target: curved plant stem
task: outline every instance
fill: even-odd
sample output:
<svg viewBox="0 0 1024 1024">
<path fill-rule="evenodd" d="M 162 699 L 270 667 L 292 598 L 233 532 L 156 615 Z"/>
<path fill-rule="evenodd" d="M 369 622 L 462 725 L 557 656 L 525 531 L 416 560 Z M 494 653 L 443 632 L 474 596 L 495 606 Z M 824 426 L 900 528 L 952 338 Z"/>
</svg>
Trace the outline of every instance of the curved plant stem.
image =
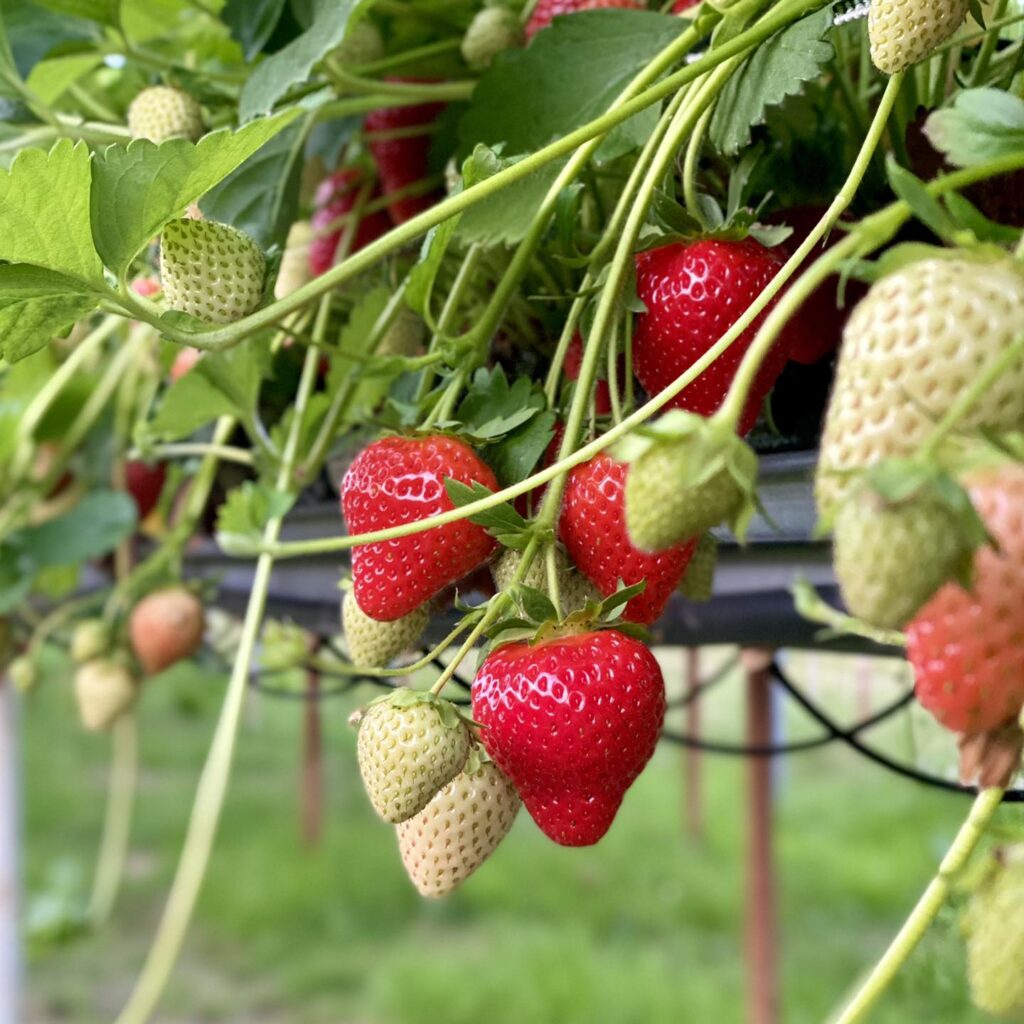
<svg viewBox="0 0 1024 1024">
<path fill-rule="evenodd" d="M 695 126 L 686 150 L 682 175 L 685 204 L 690 215 L 701 222 L 701 214 L 696 182 L 697 169 L 706 131 L 714 109 L 709 107 L 700 118 Z"/>
<path fill-rule="evenodd" d="M 978 795 L 971 811 L 941 863 L 937 873 L 888 949 L 859 990 L 836 1020 L 834 1024 L 855 1024 L 865 1018 L 922 939 L 949 896 L 952 883 L 978 845 L 987 826 L 1003 799 L 1004 791 L 996 788 L 983 791 Z"/>
<path fill-rule="evenodd" d="M 150 1018 L 165 988 L 181 948 L 209 860 L 226 793 L 253 653 L 265 609 L 274 556 L 264 553 L 257 562 L 239 645 L 218 724 L 200 780 L 178 868 L 159 927 L 137 983 L 115 1024 L 142 1024 Z M 306 354 L 292 421 L 275 485 L 282 490 L 288 486 L 296 460 L 305 412 L 316 379 L 319 355 L 314 346 Z M 275 517 L 266 524 L 263 537 L 271 545 L 279 535 L 283 518 Z"/>
<path fill-rule="evenodd" d="M 241 465 L 252 466 L 254 462 L 251 451 L 229 445 L 198 442 L 180 442 L 157 445 L 149 452 L 144 453 L 139 450 L 132 450 L 129 454 L 129 458 L 136 459 L 142 458 L 147 454 L 158 460 L 210 455 L 222 461 L 235 463 Z"/>
<path fill-rule="evenodd" d="M 107 921 L 117 896 L 123 874 L 129 842 L 138 771 L 138 728 L 136 714 L 133 708 L 117 719 L 112 730 L 112 752 L 107 804 L 104 826 L 93 887 L 88 908 L 88 917 L 92 927 L 99 928 Z"/>
</svg>

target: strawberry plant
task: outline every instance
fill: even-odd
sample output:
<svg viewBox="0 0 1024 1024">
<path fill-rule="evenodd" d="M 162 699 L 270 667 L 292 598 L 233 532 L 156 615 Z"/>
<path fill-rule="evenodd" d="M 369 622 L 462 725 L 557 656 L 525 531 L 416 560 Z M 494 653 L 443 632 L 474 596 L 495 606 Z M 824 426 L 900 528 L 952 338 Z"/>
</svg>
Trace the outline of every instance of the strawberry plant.
<svg viewBox="0 0 1024 1024">
<path fill-rule="evenodd" d="M 705 0 L 695 4 L 618 0 L 335 0 L 207 3 L 194 0 L 10 0 L 0 12 L 0 607 L 11 631 L 10 677 L 31 692 L 45 643 L 69 646 L 83 725 L 113 731 L 113 782 L 90 919 L 100 925 L 113 907 L 130 832 L 138 715 L 160 672 L 209 648 L 232 661 L 224 699 L 164 916 L 118 1024 L 153 1019 L 181 948 L 215 840 L 252 668 L 309 665 L 310 638 L 264 620 L 275 563 L 306 556 L 337 566 L 346 673 L 381 680 L 433 670 L 428 688 L 399 688 L 355 713 L 359 767 L 373 807 L 396 828 L 399 856 L 422 895 L 443 896 L 468 879 L 505 839 L 521 802 L 546 835 L 566 847 L 599 842 L 655 749 L 665 710 L 664 684 L 646 632 L 675 597 L 710 598 L 719 541 L 741 541 L 757 509 L 758 459 L 771 448 L 821 448 L 814 488 L 849 615 L 800 592 L 799 608 L 844 630 L 906 645 L 921 702 L 956 737 L 983 792 L 907 925 L 837 1019 L 863 1020 L 942 907 L 1019 767 L 1023 703 L 1019 543 L 1024 514 L 1024 223 L 1018 187 L 1024 168 L 1024 11 L 1018 1 Z M 205 543 L 252 567 L 246 609 L 237 630 L 217 616 L 215 584 L 187 579 L 190 551 Z M 328 496 L 338 527 L 322 538 L 284 534 L 294 508 Z M 1017 1008 L 1019 991 L 995 979 L 985 954 L 978 1002 Z M 469 715 L 444 694 L 480 646 Z M 784 431 L 793 422 L 828 393 L 823 430 Z M 817 396 L 790 385 L 807 363 L 821 370 Z"/>
</svg>

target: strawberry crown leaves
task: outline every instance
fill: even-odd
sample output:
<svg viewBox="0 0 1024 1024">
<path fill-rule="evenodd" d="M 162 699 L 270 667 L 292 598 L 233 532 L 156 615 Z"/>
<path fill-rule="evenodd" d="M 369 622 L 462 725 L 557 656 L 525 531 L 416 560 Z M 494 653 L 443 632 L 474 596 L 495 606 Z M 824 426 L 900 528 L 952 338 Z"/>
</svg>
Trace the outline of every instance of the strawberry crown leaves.
<svg viewBox="0 0 1024 1024">
<path fill-rule="evenodd" d="M 457 408 L 454 419 L 436 424 L 442 429 L 457 429 L 463 438 L 476 443 L 489 443 L 496 442 L 525 424 L 546 407 L 546 400 L 537 383 L 527 376 L 519 376 L 510 384 L 503 368 L 499 365 L 490 370 L 484 367 L 478 368 L 465 396 Z"/>
<path fill-rule="evenodd" d="M 443 727 L 447 729 L 453 729 L 477 724 L 458 707 L 440 696 L 427 691 L 420 691 L 405 687 L 400 687 L 379 696 L 368 703 L 364 710 L 364 714 L 369 709 L 379 705 L 384 705 L 399 710 L 405 710 L 424 705 L 428 706 L 436 711 Z M 361 717 L 354 724 L 359 724 Z"/>
<path fill-rule="evenodd" d="M 469 517 L 470 521 L 483 527 L 504 546 L 520 550 L 526 547 L 532 535 L 532 526 L 508 503 L 503 503 Z M 445 478 L 446 492 L 454 507 L 460 508 L 493 494 L 489 488 L 475 480 L 470 486 L 452 478 Z"/>
</svg>

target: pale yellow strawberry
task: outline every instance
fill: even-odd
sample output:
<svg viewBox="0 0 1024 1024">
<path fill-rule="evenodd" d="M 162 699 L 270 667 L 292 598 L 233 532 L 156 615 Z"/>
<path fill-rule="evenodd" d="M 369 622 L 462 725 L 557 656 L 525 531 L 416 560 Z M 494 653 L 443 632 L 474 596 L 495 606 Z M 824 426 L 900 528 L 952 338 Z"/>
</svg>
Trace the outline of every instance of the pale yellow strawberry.
<svg viewBox="0 0 1024 1024">
<path fill-rule="evenodd" d="M 869 36 L 872 61 L 879 70 L 890 75 L 900 72 L 929 57 L 935 49 L 952 37 L 964 22 L 969 10 L 968 0 L 871 0 L 869 11 Z"/>
<path fill-rule="evenodd" d="M 180 89 L 164 86 L 154 86 L 141 91 L 130 104 L 127 117 L 129 130 L 133 138 L 144 138 L 156 143 L 175 138 L 184 138 L 195 142 L 205 133 L 201 108 L 193 97 Z"/>
<path fill-rule="evenodd" d="M 110 645 L 110 636 L 108 627 L 102 619 L 91 619 L 83 621 L 77 625 L 72 635 L 70 650 L 72 660 L 79 664 L 101 657 L 108 652 Z"/>
<path fill-rule="evenodd" d="M 356 667 L 371 668 L 384 667 L 416 644 L 422 637 L 429 619 L 428 605 L 424 604 L 410 613 L 395 620 L 381 621 L 372 618 L 360 609 L 353 593 L 348 592 L 342 601 L 342 625 L 350 659 Z"/>
<path fill-rule="evenodd" d="M 128 668 L 121 661 L 107 658 L 98 658 L 79 666 L 74 675 L 74 689 L 82 724 L 88 731 L 100 731 L 109 727 L 134 704 L 138 694 L 138 683 Z"/>
<path fill-rule="evenodd" d="M 280 299 L 296 291 L 313 278 L 309 266 L 309 249 L 314 233 L 309 221 L 301 220 L 293 223 L 289 230 L 274 287 L 275 298 Z"/>
</svg>

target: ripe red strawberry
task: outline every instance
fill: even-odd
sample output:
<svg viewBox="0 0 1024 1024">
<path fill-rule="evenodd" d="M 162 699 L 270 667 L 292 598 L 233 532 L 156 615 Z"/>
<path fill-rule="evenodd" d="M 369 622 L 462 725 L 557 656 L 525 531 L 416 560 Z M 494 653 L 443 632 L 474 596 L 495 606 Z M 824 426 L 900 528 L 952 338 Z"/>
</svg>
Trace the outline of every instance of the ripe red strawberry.
<svg viewBox="0 0 1024 1024">
<path fill-rule="evenodd" d="M 867 286 L 850 278 L 843 288 L 839 274 L 833 274 L 824 280 L 799 308 L 791 320 L 787 332 L 790 338 L 789 359 L 804 365 L 812 365 L 835 351 L 841 342 L 843 329 L 853 307 L 866 294 Z M 765 218 L 767 224 L 784 224 L 794 231 L 778 248 L 787 259 L 797 250 L 826 212 L 825 206 L 803 205 L 773 214 Z M 807 267 L 843 237 L 843 232 L 834 228 L 828 237 L 815 247 L 805 261 Z"/>
<path fill-rule="evenodd" d="M 191 656 L 201 645 L 204 628 L 203 605 L 195 595 L 181 587 L 176 586 L 153 592 L 143 599 L 135 606 L 130 619 L 130 639 L 135 655 L 147 675 L 156 675 L 177 662 Z"/>
<path fill-rule="evenodd" d="M 918 700 L 948 729 L 970 735 L 994 730 L 1018 717 L 1024 704 L 1024 469 L 1016 464 L 978 471 L 965 482 L 972 502 L 999 548 L 982 547 L 975 553 L 973 586 L 969 592 L 954 582 L 946 583 L 909 624 L 907 631 L 907 656 L 914 670 Z"/>
<path fill-rule="evenodd" d="M 444 480 L 449 477 L 468 485 L 477 481 L 492 490 L 499 489 L 495 475 L 466 443 L 446 435 L 411 438 L 387 437 L 370 444 L 355 460 L 344 477 L 341 490 L 342 509 L 350 534 L 359 534 L 428 518 L 454 507 L 446 492 Z M 360 608 L 374 619 L 389 621 L 405 616 L 486 561 L 496 546 L 492 537 L 480 526 L 464 520 L 395 540 L 355 546 L 352 552 L 353 589 Z"/>
<path fill-rule="evenodd" d="M 549 26 L 555 17 L 590 10 L 605 8 L 619 8 L 644 9 L 644 4 L 639 0 L 539 0 L 526 24 L 524 32 L 527 42 L 539 31 Z"/>
<path fill-rule="evenodd" d="M 563 367 L 565 375 L 570 381 L 577 381 L 581 370 L 583 358 L 583 339 L 577 331 L 566 351 Z M 610 387 L 608 379 L 597 379 L 594 391 L 594 407 L 596 414 L 600 416 L 609 414 L 612 409 Z M 624 360 L 620 358 L 618 362 L 618 382 L 621 394 L 622 379 L 625 372 L 625 365 Z"/>
<path fill-rule="evenodd" d="M 784 263 L 783 255 L 749 238 L 740 241 L 704 240 L 687 243 L 674 243 L 636 255 L 637 293 L 648 309 L 636 317 L 633 341 L 634 373 L 651 396 L 670 385 L 723 336 L 770 282 Z M 744 333 L 694 381 L 666 405 L 709 416 L 720 407 L 744 355 L 773 304 L 774 300 Z M 741 435 L 748 433 L 756 421 L 764 401 L 787 361 L 793 334 L 791 327 L 780 337 L 764 361 L 752 387 L 738 428 Z"/>
<path fill-rule="evenodd" d="M 533 644 L 515 643 L 498 648 L 483 663 L 472 685 L 473 719 L 481 725 L 481 740 L 487 752 L 514 784 L 535 822 L 551 839 L 565 846 L 593 845 L 607 832 L 627 790 L 652 756 L 665 715 L 665 694 L 662 674 L 655 658 L 641 642 L 613 629 L 545 640 Z"/>
<path fill-rule="evenodd" d="M 616 461 L 606 454 L 601 454 L 572 470 L 567 483 L 560 520 L 560 537 L 572 561 L 606 598 L 615 592 L 620 580 L 629 586 L 646 580 L 646 589 L 627 603 L 623 617 L 630 621 L 648 624 L 657 619 L 680 582 L 695 548 L 696 540 L 691 540 L 652 554 L 637 549 L 631 542 L 626 528 L 624 494 L 628 464 Z"/>
<path fill-rule="evenodd" d="M 308 247 L 310 272 L 316 277 L 332 267 L 339 243 L 345 228 L 341 227 L 328 234 L 319 234 L 322 230 L 353 209 L 361 187 L 360 174 L 355 170 L 350 168 L 338 170 L 321 182 L 314 196 L 314 211 L 311 217 L 310 225 L 315 234 Z M 357 251 L 388 232 L 391 225 L 384 211 L 377 211 L 361 218 L 351 248 L 352 253 Z"/>
<path fill-rule="evenodd" d="M 144 520 L 157 505 L 166 480 L 166 466 L 162 463 L 149 464 L 140 460 L 130 460 L 125 465 L 125 484 L 137 507 L 139 521 Z"/>
<path fill-rule="evenodd" d="M 406 188 L 427 177 L 429 173 L 428 160 L 432 137 L 429 132 L 407 136 L 374 138 L 375 133 L 394 133 L 432 125 L 444 108 L 444 104 L 427 103 L 418 105 L 379 109 L 368 114 L 365 120 L 368 146 L 376 164 L 381 188 L 385 196 Z M 388 213 L 394 225 L 400 224 L 429 208 L 442 194 L 440 189 L 426 194 L 399 198 L 389 204 Z"/>
</svg>

